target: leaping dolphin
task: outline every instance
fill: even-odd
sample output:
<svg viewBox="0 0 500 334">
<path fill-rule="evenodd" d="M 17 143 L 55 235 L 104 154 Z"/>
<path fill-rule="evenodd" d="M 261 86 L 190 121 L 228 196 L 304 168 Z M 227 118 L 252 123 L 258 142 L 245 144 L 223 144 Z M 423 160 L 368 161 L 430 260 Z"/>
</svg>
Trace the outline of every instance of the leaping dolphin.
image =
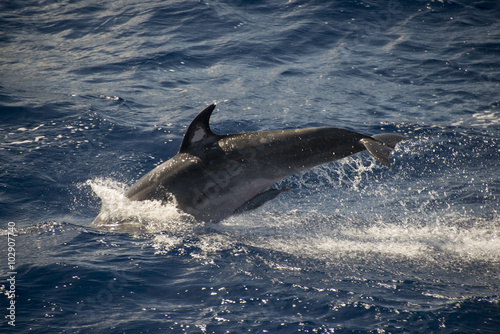
<svg viewBox="0 0 500 334">
<path fill-rule="evenodd" d="M 230 134 L 216 134 L 210 129 L 209 122 L 210 117 L 215 108 L 213 103 L 196 116 L 186 131 L 178 154 L 145 175 L 126 191 L 125 196 L 134 201 L 152 200 L 171 201 L 173 196 L 179 209 L 195 217 L 198 221 L 217 222 L 244 209 L 252 209 L 277 196 L 281 190 L 270 188 L 273 184 L 288 176 L 316 166 L 340 159 L 367 149 L 375 158 L 390 168 L 389 155 L 396 144 L 407 138 L 393 134 L 385 134 L 370 136 L 339 128 L 329 127 L 265 131 Z"/>
</svg>

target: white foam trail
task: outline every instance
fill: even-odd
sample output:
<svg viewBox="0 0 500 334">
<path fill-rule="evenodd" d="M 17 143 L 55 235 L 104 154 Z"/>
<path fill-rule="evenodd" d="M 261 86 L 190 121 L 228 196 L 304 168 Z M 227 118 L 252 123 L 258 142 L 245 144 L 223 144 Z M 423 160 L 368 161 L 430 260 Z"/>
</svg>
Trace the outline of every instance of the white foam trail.
<svg viewBox="0 0 500 334">
<path fill-rule="evenodd" d="M 295 211 L 287 213 L 260 214 L 254 213 L 251 218 L 243 216 L 233 217 L 221 223 L 221 229 L 237 238 L 242 238 L 248 244 L 252 246 L 287 253 L 295 256 L 334 262 L 348 259 L 361 258 L 409 260 L 418 262 L 439 264 L 443 266 L 481 261 L 500 265 L 500 230 L 498 221 L 486 221 L 480 222 L 475 218 L 475 223 L 468 227 L 468 219 L 455 214 L 444 217 L 426 217 L 398 220 L 383 218 L 373 221 L 361 221 L 354 217 L 329 216 L 321 214 Z"/>
</svg>

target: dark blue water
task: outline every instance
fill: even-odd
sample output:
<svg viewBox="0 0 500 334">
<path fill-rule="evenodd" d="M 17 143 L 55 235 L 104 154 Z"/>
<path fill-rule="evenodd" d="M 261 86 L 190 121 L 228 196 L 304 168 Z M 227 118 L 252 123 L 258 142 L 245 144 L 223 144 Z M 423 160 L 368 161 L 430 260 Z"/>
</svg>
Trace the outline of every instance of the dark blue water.
<svg viewBox="0 0 500 334">
<path fill-rule="evenodd" d="M 499 333 L 500 325 L 500 6 L 497 1 L 1 1 L 0 6 L 0 286 L 0 332 L 47 333 L 431 333 Z M 187 125 L 200 110 L 214 101 L 219 105 L 211 121 L 216 132 L 223 133 L 316 126 L 337 126 L 369 134 L 395 132 L 411 138 L 394 149 L 391 169 L 384 168 L 366 152 L 281 181 L 292 190 L 254 211 L 232 217 L 218 224 L 197 223 L 174 208 L 156 203 L 129 203 L 123 191 L 143 174 L 176 154 Z M 9 324 L 8 225 L 15 225 L 15 327 Z M 102 227 L 91 224 L 103 204 L 115 222 Z"/>
</svg>

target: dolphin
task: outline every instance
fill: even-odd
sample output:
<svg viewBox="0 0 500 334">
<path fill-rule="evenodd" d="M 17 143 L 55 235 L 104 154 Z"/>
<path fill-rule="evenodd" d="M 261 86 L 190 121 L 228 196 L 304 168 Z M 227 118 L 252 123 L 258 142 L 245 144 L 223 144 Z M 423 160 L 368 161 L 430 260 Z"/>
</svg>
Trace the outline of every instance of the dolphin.
<svg viewBox="0 0 500 334">
<path fill-rule="evenodd" d="M 164 202 L 174 202 L 180 210 L 193 216 L 197 221 L 218 222 L 236 213 L 255 208 L 276 197 L 283 189 L 270 188 L 273 184 L 290 175 L 367 150 L 383 164 L 390 167 L 389 155 L 397 143 L 408 138 L 393 134 L 383 134 L 371 136 L 335 127 L 323 127 L 252 132 L 229 134 L 216 134 L 210 129 L 209 120 L 216 106 L 212 104 L 199 113 L 190 124 L 185 134 L 178 153 L 174 157 L 153 169 L 141 178 L 126 191 L 125 196 L 134 201 L 157 200 Z"/>
</svg>

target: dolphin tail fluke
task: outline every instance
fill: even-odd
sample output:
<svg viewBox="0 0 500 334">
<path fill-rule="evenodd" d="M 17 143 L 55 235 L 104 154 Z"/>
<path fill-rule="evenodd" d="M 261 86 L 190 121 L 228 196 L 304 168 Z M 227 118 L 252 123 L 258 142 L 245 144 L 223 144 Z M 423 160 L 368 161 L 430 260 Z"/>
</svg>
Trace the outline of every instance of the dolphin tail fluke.
<svg viewBox="0 0 500 334">
<path fill-rule="evenodd" d="M 396 144 L 397 144 L 402 141 L 407 140 L 409 139 L 405 137 L 400 135 L 392 134 L 376 134 L 378 135 L 374 135 L 371 137 L 377 140 L 377 141 L 381 142 L 386 146 L 390 147 L 391 148 L 395 148 Z"/>
<path fill-rule="evenodd" d="M 389 156 L 396 144 L 403 140 L 407 140 L 407 138 L 399 135 L 391 134 L 378 134 L 380 135 L 375 135 L 370 138 L 364 138 L 360 140 L 360 141 L 371 154 L 379 161 L 386 166 L 390 168 Z"/>
</svg>

